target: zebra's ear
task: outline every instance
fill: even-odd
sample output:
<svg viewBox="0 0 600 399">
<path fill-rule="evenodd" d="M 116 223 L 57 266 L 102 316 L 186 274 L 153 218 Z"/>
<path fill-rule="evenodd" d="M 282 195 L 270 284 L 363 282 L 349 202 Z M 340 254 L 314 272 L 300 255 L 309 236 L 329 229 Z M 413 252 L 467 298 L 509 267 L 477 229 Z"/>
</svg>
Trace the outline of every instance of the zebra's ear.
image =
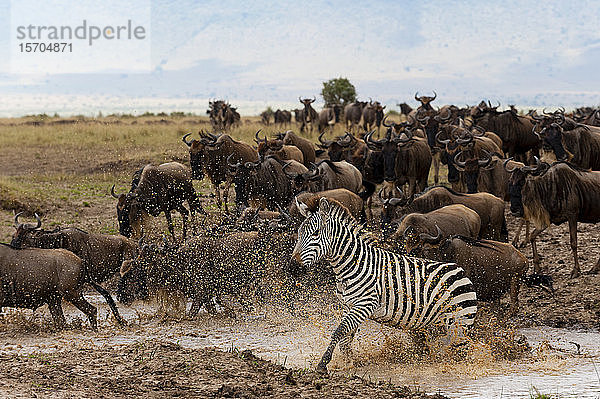
<svg viewBox="0 0 600 399">
<path fill-rule="evenodd" d="M 328 200 L 324 197 L 321 197 L 319 201 L 319 212 L 325 215 L 328 215 L 330 211 L 330 204 Z"/>
<path fill-rule="evenodd" d="M 296 206 L 300 213 L 303 217 L 308 217 L 310 213 L 310 212 L 307 205 L 304 202 L 298 201 L 297 197 L 295 197 Z"/>
</svg>

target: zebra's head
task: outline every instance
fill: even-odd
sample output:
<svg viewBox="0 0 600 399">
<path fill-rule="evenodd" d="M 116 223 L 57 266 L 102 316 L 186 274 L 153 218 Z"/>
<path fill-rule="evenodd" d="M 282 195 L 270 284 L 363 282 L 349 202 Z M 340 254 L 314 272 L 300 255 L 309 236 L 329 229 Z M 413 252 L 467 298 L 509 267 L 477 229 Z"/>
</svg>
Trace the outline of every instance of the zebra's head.
<svg viewBox="0 0 600 399">
<path fill-rule="evenodd" d="M 311 211 L 308 205 L 296 199 L 296 205 L 302 215 L 306 218 L 299 227 L 298 234 L 298 240 L 292 254 L 292 258 L 299 262 L 304 268 L 309 268 L 324 258 L 327 258 L 331 250 L 332 224 L 332 218 L 330 214 L 332 205 L 326 198 L 320 198 L 318 204 L 318 209 Z"/>
</svg>

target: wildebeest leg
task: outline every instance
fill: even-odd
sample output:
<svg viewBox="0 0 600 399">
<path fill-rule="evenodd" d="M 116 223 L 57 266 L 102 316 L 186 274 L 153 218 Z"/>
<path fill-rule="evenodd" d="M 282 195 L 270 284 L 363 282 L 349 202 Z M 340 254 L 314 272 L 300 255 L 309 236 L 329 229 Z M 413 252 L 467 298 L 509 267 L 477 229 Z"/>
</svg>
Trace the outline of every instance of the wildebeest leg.
<svg viewBox="0 0 600 399">
<path fill-rule="evenodd" d="M 577 219 L 572 217 L 569 221 L 570 243 L 573 254 L 574 260 L 574 266 L 572 271 L 569 278 L 573 278 L 580 277 L 581 273 L 577 252 Z"/>
<path fill-rule="evenodd" d="M 177 208 L 178 212 L 181 214 L 183 221 L 183 239 L 185 242 L 186 237 L 188 220 L 189 212 L 181 203 Z M 191 204 L 190 207 L 191 209 Z"/>
<path fill-rule="evenodd" d="M 221 209 L 222 205 L 221 195 L 220 184 L 214 183 L 213 182 L 213 186 L 215 193 L 216 202 L 219 210 Z"/>
<path fill-rule="evenodd" d="M 225 213 L 229 214 L 228 206 L 229 190 L 231 186 L 232 182 L 232 179 L 229 175 L 226 180 L 225 185 L 223 191 L 223 197 L 224 207 Z"/>
<path fill-rule="evenodd" d="M 531 234 L 529 238 L 530 243 L 532 247 L 533 256 L 534 268 L 534 273 L 541 274 L 542 274 L 540 263 L 539 255 L 537 250 L 537 246 L 535 242 L 536 237 L 542 232 L 546 229 L 540 229 L 536 228 Z"/>
<path fill-rule="evenodd" d="M 437 185 L 439 181 L 439 177 L 440 159 L 440 153 L 439 151 L 435 153 L 433 157 L 434 175 L 434 184 Z"/>
<path fill-rule="evenodd" d="M 167 221 L 168 227 L 168 229 L 172 236 L 174 242 L 176 239 L 175 240 L 175 235 L 174 228 L 170 211 L 165 210 L 165 217 Z M 184 231 L 185 229 L 185 223 L 184 225 Z"/>
<path fill-rule="evenodd" d="M 524 248 L 526 245 L 527 241 L 529 241 L 529 229 L 530 225 L 529 221 L 524 220 L 526 219 L 521 218 L 519 225 L 515 234 L 515 236 L 512 242 L 512 245 L 516 248 Z M 519 245 L 519 240 L 521 232 L 523 225 L 525 225 L 526 229 L 525 235 L 525 239 Z"/>
<path fill-rule="evenodd" d="M 71 303 L 88 317 L 91 327 L 94 331 L 98 331 L 96 318 L 97 314 L 97 309 L 92 305 L 84 299 L 81 292 L 77 292 L 75 293 L 69 293 L 65 295 L 65 299 Z"/>
<path fill-rule="evenodd" d="M 90 285 L 103 296 L 110 308 L 112 313 L 119 325 L 123 326 L 127 324 L 126 323 L 119 313 L 118 309 L 112 297 L 109 292 L 99 285 L 92 281 L 89 281 Z"/>
<path fill-rule="evenodd" d="M 63 329 L 66 323 L 61 304 L 62 298 L 59 296 L 54 296 L 49 298 L 47 303 L 55 325 L 59 329 Z"/>
</svg>

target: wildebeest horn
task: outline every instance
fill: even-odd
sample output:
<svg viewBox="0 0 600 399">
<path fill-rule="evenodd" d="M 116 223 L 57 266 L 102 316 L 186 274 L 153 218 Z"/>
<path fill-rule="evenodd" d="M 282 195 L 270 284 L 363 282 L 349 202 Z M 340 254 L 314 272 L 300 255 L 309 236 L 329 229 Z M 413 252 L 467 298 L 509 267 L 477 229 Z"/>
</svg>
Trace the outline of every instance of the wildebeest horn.
<svg viewBox="0 0 600 399">
<path fill-rule="evenodd" d="M 277 138 L 279 140 L 283 140 L 285 137 L 286 133 L 284 132 L 278 132 L 273 135 L 273 137 Z"/>
<path fill-rule="evenodd" d="M 383 205 L 387 205 L 389 203 L 389 199 L 384 199 L 382 195 L 383 191 L 383 188 L 381 188 L 378 192 L 378 198 Z"/>
<path fill-rule="evenodd" d="M 530 117 L 534 119 L 536 121 L 543 121 L 545 118 L 542 116 L 538 116 L 536 111 L 534 109 L 533 111 L 529 113 Z"/>
<path fill-rule="evenodd" d="M 442 232 L 438 225 L 436 225 L 437 235 L 434 237 L 427 233 L 421 233 L 419 236 L 420 240 L 427 243 L 432 244 L 437 244 L 441 241 L 442 237 Z"/>
<path fill-rule="evenodd" d="M 442 131 L 438 131 L 435 138 L 436 138 L 436 142 L 437 142 L 442 145 L 445 146 L 450 143 L 451 140 L 450 139 L 446 139 L 444 140 L 440 139 L 440 135 L 442 134 Z"/>
<path fill-rule="evenodd" d="M 512 173 L 518 167 L 514 167 L 511 169 L 509 169 L 508 166 L 509 161 L 513 160 L 513 157 L 510 157 L 503 162 L 503 166 L 505 170 L 509 173 Z"/>
<path fill-rule="evenodd" d="M 355 139 L 353 135 L 351 133 L 347 132 L 346 132 L 344 136 L 340 137 L 337 141 L 338 145 L 342 146 L 343 147 L 347 147 L 351 145 L 351 144 Z M 345 139 L 348 138 L 348 140 Z"/>
<path fill-rule="evenodd" d="M 276 204 L 280 214 L 280 216 L 281 214 L 288 223 L 292 221 L 291 215 L 284 209 L 281 207 L 279 203 Z"/>
<path fill-rule="evenodd" d="M 314 103 L 316 100 L 316 96 L 313 96 L 313 100 L 310 101 L 310 103 Z"/>
<path fill-rule="evenodd" d="M 387 139 L 373 140 L 372 137 L 373 133 L 374 135 L 374 131 L 368 133 L 364 136 L 364 140 L 369 146 L 369 144 L 378 147 L 376 148 L 381 148 L 381 145 L 382 147 L 386 140 Z"/>
<path fill-rule="evenodd" d="M 40 218 L 38 214 L 36 212 L 34 215 L 36 219 L 37 223 L 35 226 L 28 224 L 21 224 L 22 227 L 29 230 L 34 230 L 40 228 L 42 223 Z M 20 225 L 18 221 L 19 216 L 23 214 L 25 212 L 20 212 L 16 214 L 14 219 L 15 227 L 19 227 Z"/>
<path fill-rule="evenodd" d="M 485 132 L 485 129 L 477 125 L 475 125 L 471 127 L 471 132 L 474 136 L 479 137 L 484 136 Z M 473 132 L 473 130 L 477 131 L 478 133 Z"/>
<path fill-rule="evenodd" d="M 467 138 L 463 139 L 459 138 L 456 140 L 456 143 L 460 145 L 464 145 L 470 143 L 474 140 L 474 136 L 470 133 L 468 133 L 466 134 Z"/>
<path fill-rule="evenodd" d="M 386 119 L 388 116 L 389 115 L 385 115 L 382 121 L 383 126 L 387 127 L 390 128 L 388 127 L 393 127 L 395 124 L 393 121 L 391 125 L 386 124 Z"/>
<path fill-rule="evenodd" d="M 440 114 L 437 115 L 433 118 L 436 120 L 442 122 L 446 122 L 450 120 L 451 116 L 451 110 L 448 108 L 446 108 L 447 114 L 447 116 L 443 116 Z"/>
<path fill-rule="evenodd" d="M 492 160 L 492 156 L 488 151 L 484 150 L 482 150 L 483 154 L 484 154 L 484 158 L 480 158 L 478 161 L 478 163 L 481 168 L 485 168 L 490 164 Z"/>
<path fill-rule="evenodd" d="M 231 160 L 234 154 L 230 154 L 227 158 L 227 162 L 228 166 L 232 169 L 237 169 L 240 165 L 241 167 L 241 162 L 236 163 L 238 164 L 233 164 L 232 165 Z"/>
<path fill-rule="evenodd" d="M 415 117 L 418 122 L 426 124 L 428 122 L 429 118 L 429 116 L 424 117 L 420 117 L 420 113 L 418 111 L 415 116 Z"/>
<path fill-rule="evenodd" d="M 187 133 L 187 134 L 183 136 L 182 141 L 189 147 L 191 147 L 193 141 L 188 141 L 185 139 L 193 133 Z"/>
<path fill-rule="evenodd" d="M 466 164 L 464 161 L 460 161 L 459 159 L 463 152 L 462 150 L 460 151 L 454 155 L 453 160 L 454 164 L 458 167 L 456 168 L 460 168 L 464 169 Z"/>
<path fill-rule="evenodd" d="M 415 100 L 420 102 L 421 101 L 419 96 L 418 98 L 418 90 L 415 94 L 414 99 L 415 97 Z"/>
<path fill-rule="evenodd" d="M 300 96 L 298 98 L 300 103 L 301 102 L 302 104 L 302 100 Z"/>
<path fill-rule="evenodd" d="M 291 165 L 292 162 L 290 161 L 286 162 L 285 162 L 283 166 L 282 164 L 282 170 L 286 171 L 285 170 L 285 168 L 286 168 Z"/>
<path fill-rule="evenodd" d="M 115 188 L 115 184 L 113 184 L 113 186 L 111 188 L 111 195 L 115 198 L 120 198 L 120 196 L 116 194 L 114 190 Z"/>
<path fill-rule="evenodd" d="M 266 135 L 264 139 L 260 139 L 259 137 L 259 133 L 260 133 L 262 129 L 259 129 L 255 134 L 255 141 L 257 144 L 261 142 L 267 142 L 267 140 Z"/>
<path fill-rule="evenodd" d="M 324 131 L 320 133 L 318 137 L 319 142 L 325 147 L 329 147 L 333 144 L 333 140 L 329 140 L 325 141 L 323 140 L 323 136 L 325 133 L 325 131 Z"/>
<path fill-rule="evenodd" d="M 437 98 L 437 94 L 434 90 L 433 92 L 434 96 L 433 97 L 431 100 L 432 101 L 436 99 Z"/>
</svg>

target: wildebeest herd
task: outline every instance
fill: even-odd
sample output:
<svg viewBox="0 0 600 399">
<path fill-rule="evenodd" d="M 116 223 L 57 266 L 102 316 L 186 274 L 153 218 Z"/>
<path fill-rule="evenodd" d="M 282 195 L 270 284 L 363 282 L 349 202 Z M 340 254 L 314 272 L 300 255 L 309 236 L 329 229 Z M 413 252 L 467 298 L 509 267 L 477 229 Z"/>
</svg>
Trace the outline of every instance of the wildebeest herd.
<svg viewBox="0 0 600 399">
<path fill-rule="evenodd" d="M 238 141 L 228 133 L 241 121 L 237 110 L 224 101 L 211 101 L 207 112 L 214 132 L 187 133 L 181 138 L 189 150 L 190 167 L 177 162 L 146 166 L 134 172 L 130 192 L 117 194 L 112 186 L 120 235 L 91 234 L 72 226 L 44 231 L 40 217 L 35 224 L 21 223 L 17 214 L 12 244 L 0 244 L 0 306 L 34 309 L 47 303 L 57 327 L 65 325 L 60 301 L 64 298 L 86 314 L 95 330 L 97 310 L 82 297 L 83 285 L 90 284 L 106 299 L 118 323 L 125 324 L 110 293 L 99 285 L 119 273 L 118 300 L 126 304 L 153 291 L 192 300 L 191 317 L 203 307 L 212 314 L 218 305 L 230 311 L 222 296 L 233 296 L 248 309 L 253 295 L 265 296 L 263 280 L 276 268 L 294 276 L 318 264 L 330 264 L 346 313 L 318 367 L 324 370 L 337 343 L 346 355 L 357 326 L 367 318 L 412 330 L 443 322 L 448 328 L 473 324 L 477 301 L 497 301 L 509 291 L 512 315 L 517 312 L 520 283 L 540 284 L 552 291 L 552 280 L 540 260 L 535 240 L 549 225 L 568 222 L 573 256 L 572 279 L 581 275 L 577 243 L 577 222 L 597 223 L 600 219 L 600 110 L 582 107 L 569 114 L 561 108 L 553 112 L 519 114 L 514 107 L 501 111 L 489 102 L 463 108 L 452 105 L 433 108 L 434 96 L 414 96 L 420 104 L 415 110 L 403 104 L 401 120 L 393 122 L 384 115 L 385 106 L 373 100 L 326 107 L 319 113 L 311 106 L 316 99 L 298 98 L 303 107 L 295 111 L 300 133 L 286 130 L 269 137 L 256 131 L 254 144 Z M 192 181 L 207 178 L 213 185 L 221 222 L 209 225 Z M 532 245 L 534 272 L 527 277 L 528 259 L 517 249 L 521 227 L 516 231 L 510 245 L 504 203 L 510 202 L 510 212 L 526 226 L 525 242 Z M 171 239 L 159 244 L 146 228 L 148 218 L 164 213 Z M 291 111 L 261 114 L 262 123 L 291 127 Z M 175 209 L 183 218 L 181 238 L 177 238 L 171 215 Z M 346 122 L 346 134 L 327 139 L 335 123 Z M 439 164 L 448 165 L 447 185 L 440 185 Z M 317 144 L 301 135 L 314 127 L 319 132 Z M 235 187 L 235 210 L 228 210 L 230 185 Z M 372 201 L 382 205 L 378 219 L 373 215 Z M 588 272 L 600 272 L 600 260 Z M 427 186 L 431 171 L 435 186 Z"/>
</svg>

